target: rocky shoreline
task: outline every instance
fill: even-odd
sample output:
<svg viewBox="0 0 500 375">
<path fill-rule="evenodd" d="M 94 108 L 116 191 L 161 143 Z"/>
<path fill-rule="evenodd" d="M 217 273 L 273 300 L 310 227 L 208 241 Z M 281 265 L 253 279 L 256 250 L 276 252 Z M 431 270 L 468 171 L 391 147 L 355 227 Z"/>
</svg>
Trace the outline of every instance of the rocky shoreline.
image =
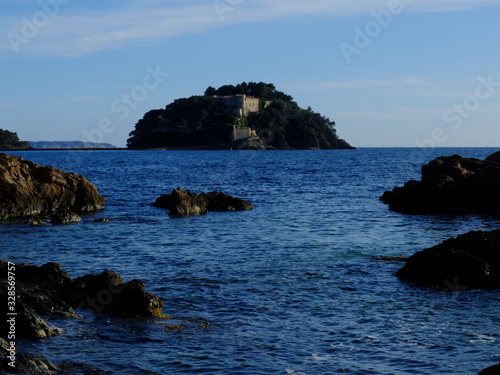
<svg viewBox="0 0 500 375">
<path fill-rule="evenodd" d="M 24 264 L 16 264 L 0 260 L 0 271 L 2 275 L 8 275 L 8 269 L 15 270 L 15 295 L 14 304 L 10 305 L 15 308 L 16 315 L 11 318 L 15 321 L 15 339 L 46 339 L 60 334 L 64 331 L 48 323 L 46 317 L 57 315 L 69 319 L 83 319 L 77 312 L 82 309 L 89 309 L 98 314 L 106 314 L 120 318 L 151 319 L 166 319 L 171 318 L 163 314 L 163 300 L 147 291 L 143 282 L 138 279 L 124 282 L 118 273 L 111 271 L 106 271 L 96 275 L 87 275 L 73 279 L 56 263 L 50 263 L 40 266 Z M 8 343 L 4 340 L 0 342 L 0 355 L 2 359 L 0 371 L 8 372 L 12 370 L 8 365 L 10 357 L 15 357 L 16 373 L 25 374 L 53 374 L 59 367 L 42 358 L 23 353 L 18 353 L 10 348 Z M 8 291 L 9 281 L 1 279 L 0 284 L 0 298 L 6 307 L 9 296 Z M 12 325 L 5 319 L 1 319 L 0 328 L 2 332 L 10 332 Z"/>
</svg>

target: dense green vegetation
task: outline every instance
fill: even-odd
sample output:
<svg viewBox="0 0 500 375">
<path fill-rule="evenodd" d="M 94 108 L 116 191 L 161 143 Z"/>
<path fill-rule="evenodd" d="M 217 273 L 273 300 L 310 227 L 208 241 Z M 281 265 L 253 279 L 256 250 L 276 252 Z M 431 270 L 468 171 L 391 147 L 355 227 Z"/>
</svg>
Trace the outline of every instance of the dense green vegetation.
<svg viewBox="0 0 500 375">
<path fill-rule="evenodd" d="M 228 148 L 233 125 L 248 126 L 254 129 L 268 148 L 286 149 L 335 148 L 352 148 L 349 144 L 337 137 L 334 122 L 310 109 L 301 109 L 291 96 L 277 90 L 273 84 L 249 82 L 236 85 L 226 85 L 217 89 L 210 87 L 205 91 L 205 95 L 175 100 L 164 109 L 148 111 L 138 122 L 127 143 L 128 148 L 168 148 L 183 147 L 216 148 Z M 228 111 L 216 96 L 233 96 L 243 94 L 261 99 L 259 112 L 239 117 Z"/>
<path fill-rule="evenodd" d="M 28 142 L 20 141 L 18 137 L 17 133 L 6 130 L 0 129 L 0 149 L 4 150 L 13 149 L 30 149 L 31 147 Z"/>
</svg>

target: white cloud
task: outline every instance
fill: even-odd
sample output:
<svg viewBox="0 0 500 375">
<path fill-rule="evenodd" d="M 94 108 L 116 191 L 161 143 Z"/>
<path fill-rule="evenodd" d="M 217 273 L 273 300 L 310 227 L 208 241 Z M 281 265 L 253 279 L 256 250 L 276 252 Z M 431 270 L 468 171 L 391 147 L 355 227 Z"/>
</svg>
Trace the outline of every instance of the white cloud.
<svg viewBox="0 0 500 375">
<path fill-rule="evenodd" d="M 48 22 L 38 29 L 35 36 L 27 38 L 28 42 L 18 45 L 21 51 L 77 56 L 102 50 L 117 49 L 132 46 L 149 46 L 171 37 L 192 33 L 197 33 L 231 24 L 255 23 L 306 15 L 330 16 L 341 17 L 368 14 L 372 11 L 387 8 L 388 0 L 365 0 L 361 1 L 343 0 L 309 0 L 279 0 L 229 1 L 225 0 L 203 1 L 130 0 L 119 8 L 103 9 L 102 2 L 98 10 L 78 11 L 71 2 L 67 5 L 61 5 L 59 11 L 50 18 Z M 500 0 L 422 0 L 418 2 L 409 0 L 400 0 L 404 12 L 430 12 L 459 11 L 484 6 L 500 4 Z M 23 18 L 33 20 L 34 15 L 41 12 L 41 8 L 34 8 L 31 14 L 21 14 L 17 17 L 0 17 L 0 35 L 16 34 L 22 37 Z M 0 50 L 13 52 L 8 37 L 3 37 L 0 43 Z"/>
</svg>

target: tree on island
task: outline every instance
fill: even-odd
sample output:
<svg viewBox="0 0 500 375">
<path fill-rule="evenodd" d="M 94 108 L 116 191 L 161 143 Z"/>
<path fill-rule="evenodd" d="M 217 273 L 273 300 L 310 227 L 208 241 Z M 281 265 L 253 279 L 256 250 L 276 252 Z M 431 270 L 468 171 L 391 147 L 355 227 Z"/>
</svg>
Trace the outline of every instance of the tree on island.
<svg viewBox="0 0 500 375">
<path fill-rule="evenodd" d="M 203 96 L 195 96 L 176 100 L 164 109 L 152 110 L 146 113 L 142 119 L 138 121 L 127 142 L 127 148 L 162 148 L 191 147 L 212 149 L 213 148 L 227 148 L 231 147 L 230 138 L 234 126 L 250 127 L 256 132 L 267 148 L 285 149 L 340 148 L 353 148 L 349 144 L 337 136 L 334 122 L 314 111 L 300 108 L 291 96 L 277 90 L 274 84 L 249 82 L 236 85 L 225 85 L 218 88 L 208 87 Z M 227 107 L 221 99 L 234 97 L 240 95 L 260 99 L 258 110 L 246 115 L 238 115 Z"/>
<path fill-rule="evenodd" d="M 6 130 L 0 129 L 0 149 L 4 150 L 15 149 L 32 149 L 28 142 L 20 141 L 18 137 L 17 133 Z"/>
</svg>

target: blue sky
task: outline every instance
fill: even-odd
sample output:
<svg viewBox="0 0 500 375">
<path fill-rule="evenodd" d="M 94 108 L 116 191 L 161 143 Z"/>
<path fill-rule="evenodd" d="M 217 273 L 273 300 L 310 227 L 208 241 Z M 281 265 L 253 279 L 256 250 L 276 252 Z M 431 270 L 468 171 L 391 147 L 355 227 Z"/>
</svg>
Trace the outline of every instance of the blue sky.
<svg viewBox="0 0 500 375">
<path fill-rule="evenodd" d="M 200 94 L 208 87 L 252 81 L 274 83 L 278 89 L 292 95 L 302 107 L 310 107 L 336 121 L 338 135 L 358 147 L 383 146 L 500 146 L 500 22 L 500 0 L 356 0 L 181 0 L 29 0 L 3 0 L 0 21 L 0 56 L 2 87 L 0 94 L 0 128 L 16 131 L 22 140 L 68 140 L 101 141 L 123 146 L 137 121 L 150 109 L 162 108 L 177 98 Z"/>
</svg>

